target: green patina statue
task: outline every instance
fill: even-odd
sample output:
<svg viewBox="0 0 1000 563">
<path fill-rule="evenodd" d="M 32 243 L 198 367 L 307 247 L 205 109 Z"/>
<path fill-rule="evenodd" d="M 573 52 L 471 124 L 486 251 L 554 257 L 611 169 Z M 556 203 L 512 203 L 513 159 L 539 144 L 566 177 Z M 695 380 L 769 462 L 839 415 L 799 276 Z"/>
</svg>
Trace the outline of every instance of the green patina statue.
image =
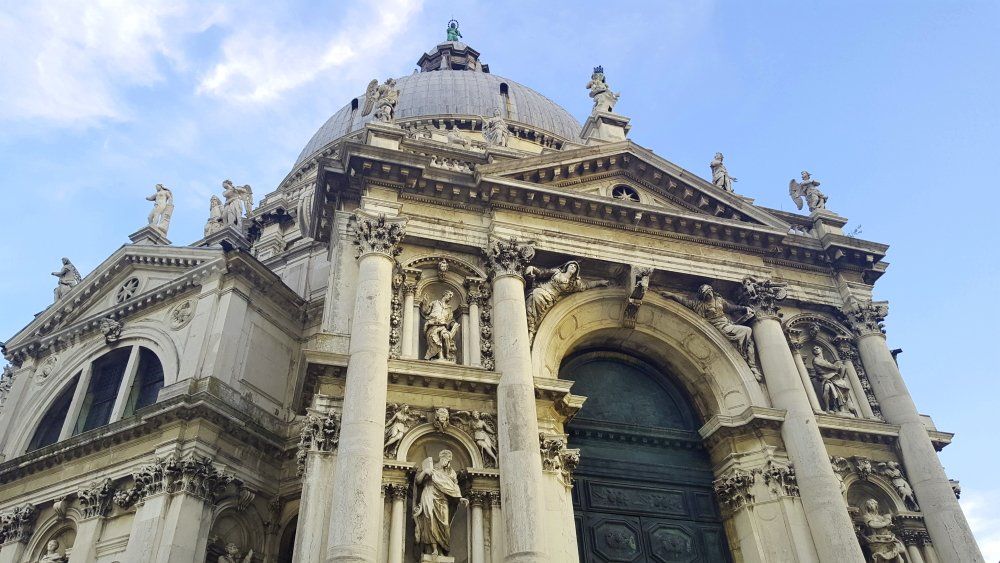
<svg viewBox="0 0 1000 563">
<path fill-rule="evenodd" d="M 447 41 L 458 41 L 462 36 L 459 30 L 459 25 L 457 20 L 452 19 L 448 22 L 447 33 Z"/>
</svg>

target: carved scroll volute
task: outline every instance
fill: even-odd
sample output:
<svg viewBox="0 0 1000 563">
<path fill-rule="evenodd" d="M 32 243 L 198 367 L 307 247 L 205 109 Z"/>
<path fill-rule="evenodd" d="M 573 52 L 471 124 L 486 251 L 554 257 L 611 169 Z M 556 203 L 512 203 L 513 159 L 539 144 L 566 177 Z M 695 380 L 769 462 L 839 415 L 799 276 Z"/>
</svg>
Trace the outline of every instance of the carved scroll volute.
<svg viewBox="0 0 1000 563">
<path fill-rule="evenodd" d="M 369 254 L 380 254 L 390 258 L 397 256 L 401 251 L 400 243 L 405 235 L 405 225 L 408 220 L 404 217 L 387 218 L 384 214 L 375 215 L 359 209 L 354 216 L 355 223 L 353 229 L 354 238 L 353 242 L 357 248 L 357 255 L 358 259 Z"/>
<path fill-rule="evenodd" d="M 493 277 L 510 276 L 523 277 L 525 268 L 529 265 L 535 254 L 533 243 L 526 241 L 522 242 L 513 237 L 505 240 L 491 237 L 486 253 L 487 260 Z"/>
</svg>

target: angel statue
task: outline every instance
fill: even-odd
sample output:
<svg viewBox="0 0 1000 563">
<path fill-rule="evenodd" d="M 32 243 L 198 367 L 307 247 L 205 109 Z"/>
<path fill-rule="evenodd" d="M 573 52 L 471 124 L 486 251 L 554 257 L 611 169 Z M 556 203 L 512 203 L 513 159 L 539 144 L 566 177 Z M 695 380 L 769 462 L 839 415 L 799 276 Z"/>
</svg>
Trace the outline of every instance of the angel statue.
<svg viewBox="0 0 1000 563">
<path fill-rule="evenodd" d="M 368 116 L 374 108 L 375 101 L 378 95 L 379 83 L 377 79 L 373 79 L 369 83 L 366 89 L 365 98 L 365 104 L 361 116 Z"/>
<path fill-rule="evenodd" d="M 912 510 L 916 511 L 920 510 L 919 506 L 912 488 L 906 479 L 903 473 L 899 463 L 891 461 L 879 463 L 877 467 L 880 473 L 891 481 L 899 496 L 907 507 Z"/>
<path fill-rule="evenodd" d="M 155 193 L 145 198 L 146 200 L 154 202 L 154 206 L 148 217 L 148 225 L 158 230 L 165 236 L 168 230 L 171 216 L 174 208 L 172 191 L 161 184 L 156 184 L 155 189 Z"/>
<path fill-rule="evenodd" d="M 66 563 L 68 559 L 60 550 L 60 542 L 57 540 L 49 540 L 46 545 L 45 551 L 36 562 L 39 563 Z"/>
<path fill-rule="evenodd" d="M 399 443 L 410 428 L 412 424 L 421 417 L 417 415 L 410 414 L 410 406 L 406 404 L 399 405 L 395 404 L 390 404 L 387 409 L 385 429 L 385 441 L 384 450 L 386 454 L 390 456 L 394 455 Z"/>
<path fill-rule="evenodd" d="M 849 416 L 859 416 L 850 396 L 850 385 L 848 379 L 846 364 L 839 360 L 832 362 L 824 358 L 822 348 L 818 345 L 812 347 L 813 357 L 813 365 L 816 375 L 820 378 L 822 387 L 822 403 L 824 411 L 831 413 Z"/>
<path fill-rule="evenodd" d="M 64 257 L 62 260 L 62 266 L 60 270 L 51 274 L 58 278 L 58 284 L 54 291 L 55 299 L 57 301 L 65 295 L 82 280 L 81 276 L 76 268 L 69 259 Z"/>
<path fill-rule="evenodd" d="M 396 88 L 396 82 L 393 78 L 389 78 L 383 84 L 379 85 L 375 93 L 374 112 L 374 116 L 376 120 L 384 123 L 392 123 L 395 117 L 394 112 L 401 93 Z"/>
<path fill-rule="evenodd" d="M 225 547 L 225 553 L 219 556 L 218 563 L 251 563 L 253 556 L 253 549 L 250 549 L 246 555 L 241 558 L 241 553 L 239 547 L 233 543 L 228 543 Z"/>
<path fill-rule="evenodd" d="M 506 147 L 508 142 L 510 132 L 509 132 L 507 124 L 501 113 L 500 108 L 494 109 L 492 117 L 486 117 L 480 116 L 483 122 L 483 127 L 482 129 L 484 138 L 488 145 Z"/>
<path fill-rule="evenodd" d="M 425 316 L 424 331 L 427 351 L 424 359 L 456 363 L 456 336 L 460 328 L 459 323 L 454 319 L 454 315 L 450 302 L 454 295 L 451 290 L 446 290 L 440 299 L 428 302 L 426 295 L 420 305 L 421 313 Z"/>
<path fill-rule="evenodd" d="M 589 95 L 594 101 L 594 106 L 592 112 L 613 112 L 614 107 L 619 98 L 620 94 L 612 92 L 606 81 L 602 66 L 598 66 L 594 68 L 590 81 L 585 86 L 590 90 Z"/>
<path fill-rule="evenodd" d="M 724 158 L 722 152 L 716 152 L 710 166 L 712 173 L 712 181 L 715 186 L 730 192 L 734 192 L 733 184 L 737 179 L 729 175 L 728 171 L 723 162 Z"/>
<path fill-rule="evenodd" d="M 244 219 L 249 217 L 253 204 L 253 196 L 251 187 L 249 185 L 235 186 L 232 181 L 227 179 L 223 183 L 223 194 L 225 201 L 222 211 L 223 225 L 236 227 L 242 229 Z"/>
<path fill-rule="evenodd" d="M 468 506 L 468 500 L 462 496 L 456 472 L 452 466 L 453 455 L 450 450 L 445 449 L 440 451 L 437 462 L 431 457 L 426 458 L 418 469 L 414 479 L 414 488 L 412 516 L 415 525 L 414 532 L 414 539 L 422 554 L 429 554 L 435 556 L 447 556 L 451 549 L 451 527 L 453 520 L 452 515 L 459 505 Z"/>
<path fill-rule="evenodd" d="M 498 466 L 498 460 L 496 452 L 496 430 L 489 416 L 477 411 L 467 412 L 469 411 L 462 411 L 456 414 L 460 416 L 468 414 L 472 418 L 468 421 L 469 427 L 473 433 L 473 438 L 483 455 L 484 462 L 488 468 L 491 462 L 493 467 Z"/>
<path fill-rule="evenodd" d="M 878 502 L 874 499 L 867 499 L 861 509 L 863 525 L 862 530 L 862 537 L 871 553 L 872 561 L 881 562 L 904 563 L 905 547 L 893 531 L 893 516 L 889 514 L 880 514 Z"/>
<path fill-rule="evenodd" d="M 599 280 L 587 282 L 581 278 L 580 265 L 578 261 L 570 261 L 558 267 L 550 269 L 541 269 L 534 266 L 528 266 L 524 271 L 524 277 L 532 282 L 533 286 L 526 299 L 527 319 L 529 335 L 529 340 L 533 341 L 538 325 L 547 312 L 560 300 L 566 296 L 578 292 L 597 287 L 605 287 L 611 284 L 609 280 Z"/>
<path fill-rule="evenodd" d="M 818 188 L 820 182 L 811 178 L 810 172 L 802 171 L 801 174 L 802 182 L 800 183 L 792 179 L 789 185 L 789 194 L 796 205 L 797 209 L 801 210 L 803 206 L 803 198 L 804 198 L 810 212 L 820 209 L 826 209 L 827 196 L 822 193 Z"/>
</svg>

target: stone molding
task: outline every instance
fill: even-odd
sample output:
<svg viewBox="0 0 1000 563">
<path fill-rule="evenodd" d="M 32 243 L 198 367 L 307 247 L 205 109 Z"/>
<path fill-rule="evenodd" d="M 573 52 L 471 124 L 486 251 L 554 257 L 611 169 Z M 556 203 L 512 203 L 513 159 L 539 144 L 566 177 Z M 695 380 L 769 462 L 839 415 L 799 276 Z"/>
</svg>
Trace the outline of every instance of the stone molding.
<svg viewBox="0 0 1000 563">
<path fill-rule="evenodd" d="M 79 491 L 77 495 L 82 507 L 84 518 L 105 517 L 110 513 L 116 491 L 114 484 L 110 478 L 106 478 L 103 480 L 95 481 L 89 486 Z"/>
<path fill-rule="evenodd" d="M 387 218 L 385 214 L 376 215 L 362 210 L 357 210 L 354 215 L 353 236 L 352 242 L 357 248 L 357 258 L 372 254 L 378 254 L 393 259 L 402 252 L 400 244 L 405 234 L 405 225 L 408 220 L 404 217 Z"/>
<path fill-rule="evenodd" d="M 859 337 L 874 335 L 885 336 L 884 321 L 888 314 L 888 302 L 862 301 L 855 300 L 841 310 L 854 333 Z"/>
<path fill-rule="evenodd" d="M 14 542 L 27 543 L 30 539 L 34 531 L 34 526 L 38 515 L 38 511 L 35 504 L 27 503 L 23 505 L 0 515 L 0 545 Z"/>
<path fill-rule="evenodd" d="M 506 240 L 498 237 L 490 237 L 489 245 L 485 252 L 490 271 L 494 279 L 505 276 L 514 276 L 523 279 L 525 268 L 529 265 L 535 254 L 535 249 L 532 242 L 523 242 L 512 236 Z"/>
<path fill-rule="evenodd" d="M 341 425 L 341 420 L 339 414 L 331 410 L 324 415 L 317 413 L 308 413 L 301 430 L 296 457 L 297 467 L 297 473 L 300 477 L 305 474 L 307 456 L 309 451 L 330 452 L 335 451 L 339 444 Z"/>
</svg>

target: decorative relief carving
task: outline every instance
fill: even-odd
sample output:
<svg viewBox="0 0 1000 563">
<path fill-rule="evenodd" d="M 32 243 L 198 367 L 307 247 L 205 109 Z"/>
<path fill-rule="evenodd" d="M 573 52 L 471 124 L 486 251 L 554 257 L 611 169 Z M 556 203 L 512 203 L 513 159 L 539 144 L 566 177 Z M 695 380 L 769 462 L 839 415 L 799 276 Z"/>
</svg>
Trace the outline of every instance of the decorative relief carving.
<svg viewBox="0 0 1000 563">
<path fill-rule="evenodd" d="M 101 319 L 99 328 L 104 337 L 106 343 L 110 345 L 115 343 L 120 340 L 122 331 L 124 327 L 124 323 L 109 316 Z"/>
<path fill-rule="evenodd" d="M 485 253 L 491 273 L 494 277 L 509 275 L 523 277 L 525 271 L 536 253 L 532 242 L 522 242 L 513 237 L 507 240 L 491 237 Z"/>
<path fill-rule="evenodd" d="M 688 308 L 704 318 L 715 327 L 733 344 L 744 359 L 758 382 L 763 382 L 763 377 L 758 367 L 756 354 L 751 328 L 737 323 L 746 321 L 754 316 L 754 308 L 747 306 L 736 306 L 717 294 L 711 285 L 704 284 L 699 287 L 697 300 L 692 300 L 681 294 L 663 290 L 657 292 L 664 297 L 674 300 Z M 742 314 L 737 322 L 733 322 L 726 314 Z"/>
<path fill-rule="evenodd" d="M 759 471 L 764 482 L 776 496 L 799 496 L 799 490 L 793 464 L 782 465 L 770 459 L 767 464 Z"/>
<path fill-rule="evenodd" d="M 36 384 L 41 384 L 55 371 L 59 358 L 57 354 L 52 354 L 45 359 L 35 370 L 35 380 Z"/>
<path fill-rule="evenodd" d="M 38 515 L 38 511 L 34 504 L 28 503 L 0 515 L 0 544 L 4 544 L 10 542 L 15 542 L 28 543 L 33 532 L 35 521 Z"/>
<path fill-rule="evenodd" d="M 141 466 L 133 475 L 134 485 L 130 488 L 117 491 L 114 495 L 114 502 L 125 509 L 143 501 L 151 495 L 163 492 L 173 494 L 182 492 L 199 498 L 211 504 L 215 504 L 219 496 L 223 495 L 230 484 L 242 488 L 242 483 L 230 473 L 217 469 L 208 457 L 195 457 L 181 461 L 174 453 L 164 458 L 159 458 L 152 463 Z"/>
<path fill-rule="evenodd" d="M 920 511 L 915 495 L 899 463 L 892 461 L 883 462 L 875 461 L 863 456 L 852 456 L 849 460 L 843 457 L 831 456 L 831 463 L 834 470 L 842 480 L 845 475 L 852 473 L 856 474 L 860 480 L 869 481 L 873 475 L 881 476 L 890 481 L 898 497 L 910 511 Z"/>
<path fill-rule="evenodd" d="M 188 324 L 193 317 L 194 311 L 194 300 L 188 299 L 174 306 L 170 311 L 168 315 L 169 326 L 173 330 L 179 330 Z"/>
<path fill-rule="evenodd" d="M 123 282 L 119 287 L 115 295 L 115 302 L 119 304 L 127 301 L 132 298 L 138 293 L 141 283 L 138 277 L 133 276 Z"/>
<path fill-rule="evenodd" d="M 482 367 L 488 370 L 494 370 L 495 364 L 493 345 L 492 309 L 491 298 L 491 291 L 488 284 L 477 282 L 468 285 L 468 296 L 470 303 L 474 301 L 479 305 L 480 327 L 480 360 Z"/>
<path fill-rule="evenodd" d="M 754 495 L 751 491 L 755 478 L 753 473 L 737 468 L 731 471 L 726 475 L 718 479 L 713 482 L 713 488 L 719 500 L 732 510 L 737 510 L 754 501 Z"/>
<path fill-rule="evenodd" d="M 309 451 L 332 452 L 338 447 L 339 443 L 341 424 L 340 416 L 335 411 L 328 411 L 325 416 L 314 413 L 308 415 L 300 432 L 300 438 L 296 457 L 299 477 L 304 474 L 306 459 Z"/>
<path fill-rule="evenodd" d="M 395 457 L 400 442 L 405 435 L 419 419 L 427 420 L 426 414 L 420 413 L 411 413 L 410 405 L 406 404 L 389 404 L 386 409 L 385 439 L 384 452 L 385 456 L 391 458 Z"/>
<path fill-rule="evenodd" d="M 393 273 L 392 282 L 392 293 L 390 313 L 390 329 L 389 336 L 390 358 L 399 358 L 401 354 L 401 327 L 403 319 L 403 307 L 401 293 L 406 280 L 406 275 L 397 263 Z"/>
<path fill-rule="evenodd" d="M 571 294 L 597 287 L 605 287 L 611 284 L 609 280 L 584 281 L 581 276 L 580 265 L 578 261 L 570 261 L 556 268 L 542 269 L 532 266 L 527 266 L 524 270 L 524 277 L 530 281 L 531 288 L 526 299 L 526 306 L 529 341 L 533 341 L 538 326 L 548 311 L 560 300 Z"/>
<path fill-rule="evenodd" d="M 888 306 L 886 302 L 859 301 L 855 300 L 842 310 L 852 330 L 859 336 L 864 336 L 876 334 L 885 334 L 884 321 L 888 313 Z"/>
<path fill-rule="evenodd" d="M 115 488 L 110 477 L 103 480 L 94 482 L 88 487 L 79 491 L 77 495 L 83 510 L 84 518 L 103 517 L 107 516 L 111 509 L 115 492 Z"/>
<path fill-rule="evenodd" d="M 907 508 L 914 511 L 919 511 L 920 509 L 913 490 L 905 476 L 899 463 L 890 461 L 888 462 L 879 462 L 877 465 L 877 472 L 891 481 L 899 497 Z"/>
<path fill-rule="evenodd" d="M 611 485 L 592 483 L 590 491 L 593 506 L 598 508 L 619 509 L 633 508 L 650 512 L 683 515 L 687 514 L 684 503 L 684 493 L 680 491 L 654 490 L 633 488 Z"/>
<path fill-rule="evenodd" d="M 623 314 L 623 326 L 626 328 L 635 328 L 636 324 L 637 315 L 649 286 L 649 283 L 653 270 L 652 268 L 637 268 L 631 292 L 627 297 Z"/>
<path fill-rule="evenodd" d="M 776 318 L 779 317 L 779 307 L 778 303 L 787 297 L 786 284 L 765 279 L 760 280 L 752 276 L 747 276 L 742 280 L 741 295 L 741 303 L 752 308 L 757 316 Z"/>
<path fill-rule="evenodd" d="M 406 219 L 400 217 L 389 219 L 383 214 L 375 216 L 359 210 L 354 215 L 355 223 L 353 230 L 354 237 L 353 242 L 357 249 L 357 256 L 360 257 L 370 253 L 378 253 L 394 259 L 402 250 L 399 245 L 405 234 Z"/>
<path fill-rule="evenodd" d="M 572 487 L 572 473 L 578 465 L 580 460 L 580 450 L 568 448 L 565 437 L 559 436 L 549 436 L 540 432 L 539 436 L 543 470 L 556 473 L 565 487 Z"/>
</svg>

